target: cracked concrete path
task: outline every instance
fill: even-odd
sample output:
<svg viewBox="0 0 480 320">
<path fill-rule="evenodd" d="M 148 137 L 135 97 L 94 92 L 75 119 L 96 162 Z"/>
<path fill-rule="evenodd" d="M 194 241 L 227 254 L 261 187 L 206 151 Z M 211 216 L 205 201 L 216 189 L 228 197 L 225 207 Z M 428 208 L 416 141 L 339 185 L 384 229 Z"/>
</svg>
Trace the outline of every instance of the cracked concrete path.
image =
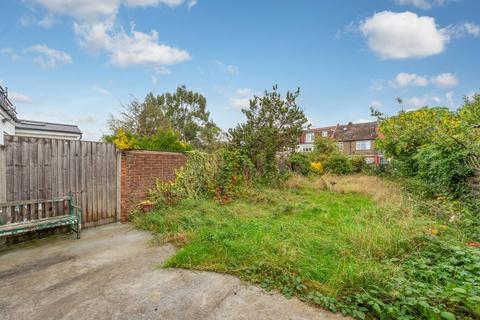
<svg viewBox="0 0 480 320">
<path fill-rule="evenodd" d="M 296 299 L 289 300 L 278 294 L 270 294 L 255 286 L 245 284 L 235 277 L 208 272 L 155 268 L 173 254 L 175 249 L 170 245 L 154 247 L 146 243 L 150 237 L 148 233 L 136 230 L 130 225 L 112 225 L 86 230 L 79 241 L 71 237 L 63 236 L 40 240 L 0 252 L 0 319 L 7 319 L 130 319 L 315 319 L 343 319 L 342 317 L 307 305 Z"/>
</svg>

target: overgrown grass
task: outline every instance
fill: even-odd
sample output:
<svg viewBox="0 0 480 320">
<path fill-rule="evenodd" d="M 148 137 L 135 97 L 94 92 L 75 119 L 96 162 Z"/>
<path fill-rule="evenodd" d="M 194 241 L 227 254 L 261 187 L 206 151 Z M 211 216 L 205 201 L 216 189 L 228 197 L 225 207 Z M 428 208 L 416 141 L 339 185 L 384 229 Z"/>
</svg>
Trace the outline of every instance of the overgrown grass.
<svg viewBox="0 0 480 320">
<path fill-rule="evenodd" d="M 449 318 L 452 307 L 436 296 L 409 302 L 402 299 L 409 298 L 408 290 L 421 291 L 423 286 L 416 287 L 416 275 L 408 273 L 412 269 L 423 267 L 427 270 L 433 258 L 420 260 L 414 258 L 427 248 L 426 239 L 440 237 L 431 233 L 438 228 L 439 222 L 428 216 L 414 214 L 412 199 L 407 198 L 396 184 L 379 178 L 363 176 L 338 177 L 328 176 L 322 179 L 310 179 L 293 176 L 282 190 L 266 189 L 252 190 L 242 198 L 223 205 L 211 200 L 184 200 L 174 206 L 161 208 L 150 214 L 135 216 L 134 223 L 141 228 L 152 231 L 159 243 L 171 242 L 179 247 L 177 253 L 165 263 L 165 267 L 176 267 L 221 272 L 235 275 L 245 280 L 260 284 L 264 288 L 278 290 L 287 296 L 297 295 L 304 300 L 360 318 L 367 316 L 408 319 L 418 317 L 433 318 Z M 468 317 L 473 314 L 459 302 L 462 315 Z M 420 306 L 427 303 L 428 308 Z"/>
</svg>

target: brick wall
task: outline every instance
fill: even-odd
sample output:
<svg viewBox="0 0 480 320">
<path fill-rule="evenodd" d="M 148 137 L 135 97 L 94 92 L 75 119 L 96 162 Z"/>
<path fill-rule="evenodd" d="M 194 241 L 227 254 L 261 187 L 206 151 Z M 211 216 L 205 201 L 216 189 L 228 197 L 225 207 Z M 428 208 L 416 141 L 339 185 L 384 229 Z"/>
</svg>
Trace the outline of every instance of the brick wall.
<svg viewBox="0 0 480 320">
<path fill-rule="evenodd" d="M 124 222 L 127 220 L 127 216 L 140 202 L 144 200 L 147 192 L 152 189 L 158 179 L 162 181 L 171 181 L 175 176 L 175 170 L 184 165 L 185 161 L 185 157 L 182 153 L 159 152 L 135 150 L 123 152 L 121 166 L 121 221 Z"/>
</svg>

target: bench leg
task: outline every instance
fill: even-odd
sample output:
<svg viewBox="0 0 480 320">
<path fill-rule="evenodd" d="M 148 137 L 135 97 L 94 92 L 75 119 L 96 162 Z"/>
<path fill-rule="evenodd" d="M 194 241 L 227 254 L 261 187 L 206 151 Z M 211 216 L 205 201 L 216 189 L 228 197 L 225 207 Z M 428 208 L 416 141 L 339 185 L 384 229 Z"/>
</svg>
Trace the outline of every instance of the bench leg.
<svg viewBox="0 0 480 320">
<path fill-rule="evenodd" d="M 77 239 L 80 239 L 81 237 L 81 223 L 80 220 L 77 224 L 77 228 L 76 231 L 77 235 Z"/>
<path fill-rule="evenodd" d="M 76 239 L 80 239 L 81 237 L 81 230 L 80 223 L 75 224 L 77 225 L 70 225 L 70 233 L 71 235 L 74 231 L 76 235 Z"/>
</svg>

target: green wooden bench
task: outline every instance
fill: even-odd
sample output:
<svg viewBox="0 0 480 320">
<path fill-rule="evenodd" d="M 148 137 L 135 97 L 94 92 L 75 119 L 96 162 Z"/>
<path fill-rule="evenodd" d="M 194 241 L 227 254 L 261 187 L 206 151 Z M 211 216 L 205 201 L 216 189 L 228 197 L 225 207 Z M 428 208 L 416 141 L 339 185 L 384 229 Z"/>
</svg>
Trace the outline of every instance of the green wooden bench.
<svg viewBox="0 0 480 320">
<path fill-rule="evenodd" d="M 0 237 L 4 236 L 15 235 L 51 228 L 63 226 L 68 226 L 71 232 L 75 232 L 78 240 L 81 234 L 81 208 L 74 205 L 74 196 L 70 193 L 68 196 L 45 200 L 29 200 L 0 203 Z"/>
</svg>

